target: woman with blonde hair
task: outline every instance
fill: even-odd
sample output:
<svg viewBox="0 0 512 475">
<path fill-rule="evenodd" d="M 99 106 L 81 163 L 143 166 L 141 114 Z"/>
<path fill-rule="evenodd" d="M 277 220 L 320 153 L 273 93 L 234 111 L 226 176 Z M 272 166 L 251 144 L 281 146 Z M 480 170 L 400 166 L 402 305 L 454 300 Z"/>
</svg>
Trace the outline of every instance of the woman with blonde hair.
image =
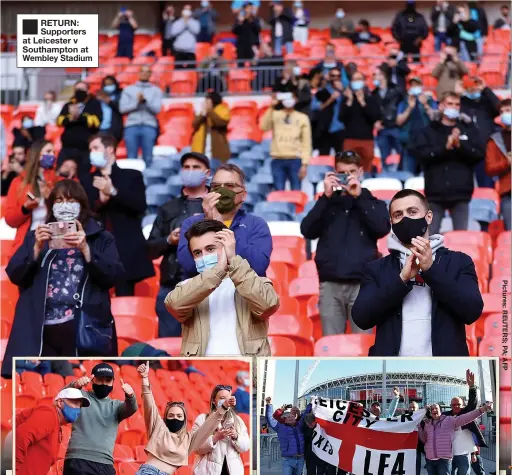
<svg viewBox="0 0 512 475">
<path fill-rule="evenodd" d="M 248 451 L 250 447 L 250 439 L 244 422 L 232 409 L 218 422 L 215 432 L 202 443 L 196 451 L 198 455 L 194 469 L 194 475 L 244 475 L 244 466 L 240 454 Z M 220 402 L 231 397 L 232 386 L 216 385 L 212 392 L 210 400 L 210 414 L 200 414 L 194 423 L 193 430 L 199 430 L 211 421 Z"/>
<path fill-rule="evenodd" d="M 162 419 L 159 414 L 151 389 L 149 381 L 149 361 L 145 364 L 141 364 L 137 369 L 142 379 L 142 392 L 144 415 L 148 441 L 145 450 L 147 454 L 147 460 L 139 469 L 135 475 L 172 475 L 179 467 L 188 465 L 188 458 L 190 454 L 198 449 L 216 429 L 218 425 L 236 404 L 236 400 L 233 396 L 222 399 L 207 422 L 199 428 L 193 427 L 192 431 L 187 431 L 187 412 L 183 402 L 168 402 Z"/>
<path fill-rule="evenodd" d="M 21 245 L 28 231 L 35 230 L 39 224 L 44 223 L 47 213 L 45 202 L 58 178 L 55 171 L 55 156 L 53 144 L 46 140 L 41 140 L 34 143 L 29 150 L 24 171 L 12 181 L 7 195 L 5 209 L 5 219 L 8 226 L 16 229 L 16 234 L 9 256 L 10 258 Z"/>
</svg>

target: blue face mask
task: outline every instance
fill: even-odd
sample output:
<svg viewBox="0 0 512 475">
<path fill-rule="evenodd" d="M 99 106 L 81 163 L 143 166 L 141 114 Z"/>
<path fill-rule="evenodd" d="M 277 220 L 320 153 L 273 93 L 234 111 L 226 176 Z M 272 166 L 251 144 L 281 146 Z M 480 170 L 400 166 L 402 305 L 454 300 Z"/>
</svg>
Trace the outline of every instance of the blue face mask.
<svg viewBox="0 0 512 475">
<path fill-rule="evenodd" d="M 104 91 L 109 94 L 114 93 L 116 90 L 116 85 L 114 84 L 108 84 L 110 85 L 105 85 L 103 88 Z"/>
<path fill-rule="evenodd" d="M 351 88 L 353 91 L 357 91 L 363 89 L 364 87 L 364 81 L 360 80 L 354 80 L 356 81 L 351 81 Z"/>
<path fill-rule="evenodd" d="M 446 108 L 443 113 L 449 119 L 455 119 L 459 118 L 460 114 L 460 111 L 456 109 L 452 108 Z"/>
<path fill-rule="evenodd" d="M 24 118 L 22 122 L 22 127 L 26 129 L 30 128 L 34 126 L 34 121 L 30 118 Z"/>
<path fill-rule="evenodd" d="M 201 5 L 203 8 L 207 8 L 209 6 L 209 2 L 205 0 L 203 0 L 202 2 L 201 0 Z"/>
<path fill-rule="evenodd" d="M 414 86 L 409 89 L 409 94 L 413 96 L 417 96 L 421 94 L 423 91 L 422 87 L 420 86 Z"/>
<path fill-rule="evenodd" d="M 207 269 L 213 268 L 218 262 L 218 255 L 215 253 L 211 254 L 208 254 L 196 259 L 195 260 L 196 268 L 198 272 L 198 273 L 202 273 Z"/>
<path fill-rule="evenodd" d="M 40 167 L 46 170 L 52 169 L 54 165 L 55 161 L 55 155 L 51 154 L 44 154 L 40 157 L 40 161 L 39 163 Z"/>
<path fill-rule="evenodd" d="M 467 98 L 475 100 L 478 99 L 481 97 L 481 93 L 479 92 L 468 92 L 464 94 L 466 95 Z"/>
<path fill-rule="evenodd" d="M 373 82 L 374 86 L 379 87 L 381 83 L 380 80 L 376 79 L 374 79 Z"/>
<path fill-rule="evenodd" d="M 78 418 L 80 414 L 81 410 L 81 408 L 74 408 L 69 406 L 65 403 L 63 403 L 63 407 L 61 410 L 63 416 L 65 420 L 69 423 L 74 423 Z"/>
<path fill-rule="evenodd" d="M 91 151 L 89 156 L 91 165 L 98 168 L 102 168 L 107 164 L 107 160 L 105 156 L 104 152 L 96 151 Z"/>
<path fill-rule="evenodd" d="M 512 122 L 512 113 L 510 112 L 505 112 L 500 115 L 502 123 L 506 126 L 509 127 L 510 127 Z"/>
<path fill-rule="evenodd" d="M 186 170 L 182 169 L 180 172 L 180 176 L 184 187 L 188 187 L 192 188 L 197 187 L 203 184 L 206 180 L 206 173 L 201 170 Z"/>
</svg>

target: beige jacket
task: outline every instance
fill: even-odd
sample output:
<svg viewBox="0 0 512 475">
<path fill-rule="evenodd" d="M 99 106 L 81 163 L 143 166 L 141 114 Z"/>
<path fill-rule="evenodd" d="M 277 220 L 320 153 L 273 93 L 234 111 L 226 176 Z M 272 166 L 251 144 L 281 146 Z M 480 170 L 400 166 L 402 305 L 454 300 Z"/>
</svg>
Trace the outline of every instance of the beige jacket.
<svg viewBox="0 0 512 475">
<path fill-rule="evenodd" d="M 207 269 L 201 274 L 178 284 L 173 291 L 168 294 L 165 300 L 165 304 L 171 314 L 182 323 L 182 339 L 181 356 L 204 356 L 209 339 L 209 306 L 208 297 L 221 283 L 224 278 L 230 278 L 235 286 L 235 304 L 237 315 L 237 339 L 239 347 L 243 356 L 270 356 L 270 347 L 268 339 L 268 318 L 279 309 L 279 298 L 270 280 L 259 276 L 251 269 L 247 260 L 236 255 L 228 267 L 228 271 L 219 272 L 215 269 Z"/>
<path fill-rule="evenodd" d="M 238 438 L 235 440 L 220 440 L 214 444 L 213 439 L 213 435 L 209 436 L 206 440 L 196 451 L 198 455 L 198 459 L 194 467 L 194 475 L 221 475 L 223 463 L 225 457 L 230 475 L 244 475 L 244 465 L 242 460 L 240 454 L 248 451 L 250 447 L 250 441 L 247 429 L 241 418 L 236 417 L 235 427 L 238 433 Z M 205 423 L 207 414 L 200 414 L 196 419 L 192 430 L 201 428 Z M 220 423 L 217 429 L 221 429 L 222 425 Z"/>
<path fill-rule="evenodd" d="M 301 112 L 293 111 L 286 120 L 288 114 L 283 110 L 275 110 L 270 106 L 262 117 L 260 126 L 263 132 L 271 130 L 273 131 L 270 154 L 272 158 L 291 159 L 300 158 L 303 165 L 307 165 L 312 153 L 312 134 L 310 121 L 308 116 Z"/>
<path fill-rule="evenodd" d="M 188 465 L 188 458 L 190 454 L 198 449 L 218 427 L 227 411 L 221 405 L 201 427 L 193 426 L 192 430 L 187 433 L 184 429 L 182 434 L 170 432 L 164 422 L 160 415 L 151 390 L 151 386 L 143 385 L 142 390 L 144 413 L 144 417 L 148 441 L 145 451 L 155 457 L 160 461 L 168 465 L 167 469 L 168 473 L 173 473 L 177 467 Z"/>
<path fill-rule="evenodd" d="M 436 88 L 437 100 L 441 101 L 444 93 L 449 92 L 454 92 L 456 82 L 464 77 L 464 75 L 468 73 L 468 70 L 464 62 L 457 59 L 456 61 L 451 61 L 447 63 L 440 63 L 436 65 L 432 71 L 432 76 L 439 80 Z"/>
</svg>

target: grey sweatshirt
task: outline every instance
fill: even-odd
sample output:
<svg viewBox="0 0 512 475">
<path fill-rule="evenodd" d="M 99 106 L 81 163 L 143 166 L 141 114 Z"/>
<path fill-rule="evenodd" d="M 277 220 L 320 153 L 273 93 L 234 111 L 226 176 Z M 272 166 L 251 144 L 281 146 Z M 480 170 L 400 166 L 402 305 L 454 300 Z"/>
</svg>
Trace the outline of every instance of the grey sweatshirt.
<svg viewBox="0 0 512 475">
<path fill-rule="evenodd" d="M 135 395 L 125 398 L 124 402 L 108 398 L 98 399 L 93 392 L 81 391 L 90 401 L 90 406 L 87 410 L 82 412 L 77 420 L 72 426 L 72 432 L 65 459 L 81 459 L 109 465 L 114 465 L 113 454 L 115 441 L 117 437 L 119 423 L 133 415 L 137 411 L 138 407 Z"/>
<path fill-rule="evenodd" d="M 127 87 L 122 91 L 119 107 L 121 114 L 128 114 L 125 127 L 145 125 L 158 128 L 158 122 L 156 116 L 161 109 L 163 94 L 160 88 L 148 82 L 143 82 L 139 81 L 135 84 Z M 144 103 L 139 103 L 137 96 L 141 92 L 146 100 Z"/>
<path fill-rule="evenodd" d="M 170 34 L 174 41 L 173 45 L 176 52 L 195 53 L 196 45 L 196 39 L 200 31 L 200 22 L 193 18 L 189 18 L 186 23 L 182 17 L 173 22 L 170 28 Z"/>
<path fill-rule="evenodd" d="M 400 356 L 415 356 L 419 357 L 432 356 L 432 341 L 431 337 L 432 331 L 432 300 L 431 289 L 423 280 L 420 273 L 413 281 L 413 288 L 405 297 L 402 304 L 402 336 L 401 341 Z M 400 258 L 401 268 L 405 264 L 406 258 L 412 253 L 398 239 L 393 233 L 388 237 L 388 248 L 391 250 L 396 250 L 400 252 Z M 435 261 L 435 254 L 438 249 L 444 246 L 444 236 L 436 234 L 429 237 L 430 244 L 432 249 L 433 258 Z"/>
</svg>

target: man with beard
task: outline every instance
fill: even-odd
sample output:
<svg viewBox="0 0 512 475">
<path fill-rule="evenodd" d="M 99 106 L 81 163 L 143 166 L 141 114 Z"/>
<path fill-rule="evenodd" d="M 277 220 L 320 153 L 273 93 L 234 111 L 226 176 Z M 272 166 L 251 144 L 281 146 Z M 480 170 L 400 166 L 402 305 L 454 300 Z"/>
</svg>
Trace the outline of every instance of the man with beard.
<svg viewBox="0 0 512 475">
<path fill-rule="evenodd" d="M 73 425 L 72 432 L 65 458 L 63 475 L 115 475 L 113 453 L 119 425 L 123 420 L 129 418 L 137 411 L 138 407 L 134 391 L 130 385 L 126 384 L 121 380 L 121 386 L 125 394 L 125 402 L 110 399 L 109 395 L 113 389 L 114 379 L 114 370 L 108 363 L 99 363 L 92 370 L 92 378 L 85 376 L 69 384 L 69 387 L 80 389 L 83 395 L 90 400 L 90 406 Z M 83 388 L 92 382 L 92 391 L 85 391 Z"/>
</svg>

